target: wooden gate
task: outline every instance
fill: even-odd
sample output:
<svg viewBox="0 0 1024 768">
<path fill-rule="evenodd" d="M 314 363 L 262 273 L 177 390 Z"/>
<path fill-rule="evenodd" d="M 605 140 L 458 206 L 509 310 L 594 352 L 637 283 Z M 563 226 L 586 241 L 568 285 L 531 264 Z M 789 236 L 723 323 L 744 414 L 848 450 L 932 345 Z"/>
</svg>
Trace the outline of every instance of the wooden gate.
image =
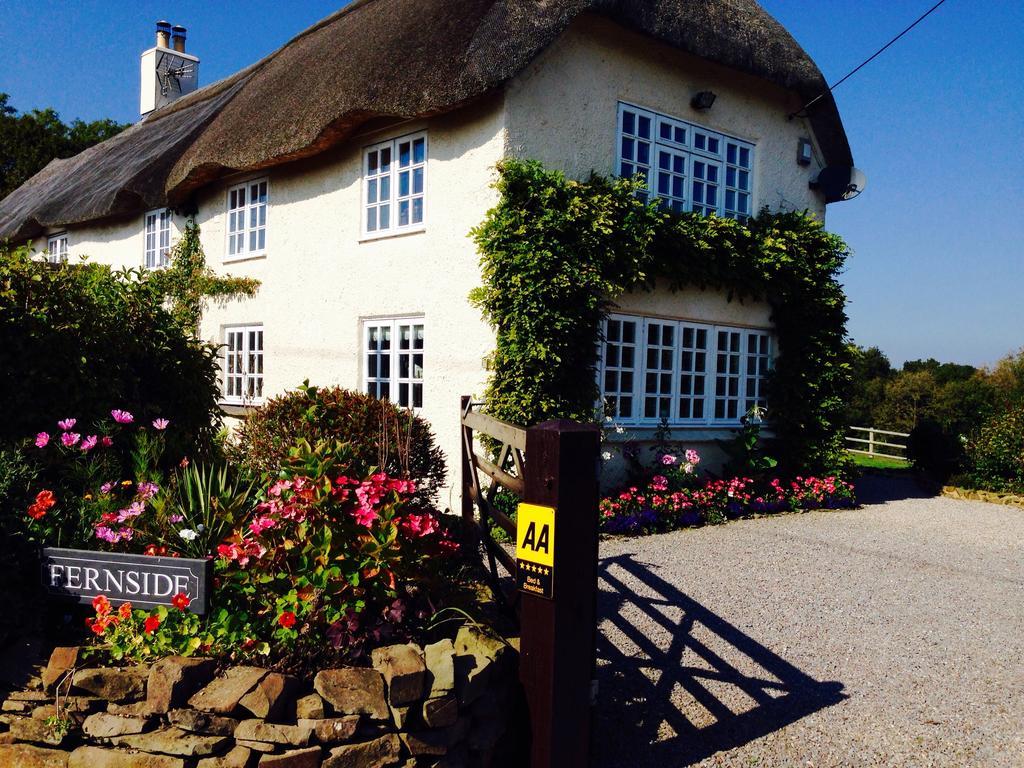
<svg viewBox="0 0 1024 768">
<path fill-rule="evenodd" d="M 461 398 L 462 453 L 462 514 L 473 545 L 481 542 L 494 575 L 499 563 L 515 585 L 520 575 L 514 546 L 507 548 L 493 538 L 494 527 L 504 530 L 514 542 L 520 541 L 517 523 L 497 505 L 500 489 L 537 508 L 553 510 L 550 597 L 521 590 L 511 598 L 518 610 L 521 640 L 519 676 L 524 688 L 529 716 L 531 768 L 584 768 L 589 762 L 591 707 L 595 693 L 595 668 L 600 436 L 597 425 L 562 420 L 546 422 L 527 429 L 498 420 L 477 410 L 469 397 Z M 491 446 L 478 445 L 477 436 L 490 438 Z"/>
</svg>

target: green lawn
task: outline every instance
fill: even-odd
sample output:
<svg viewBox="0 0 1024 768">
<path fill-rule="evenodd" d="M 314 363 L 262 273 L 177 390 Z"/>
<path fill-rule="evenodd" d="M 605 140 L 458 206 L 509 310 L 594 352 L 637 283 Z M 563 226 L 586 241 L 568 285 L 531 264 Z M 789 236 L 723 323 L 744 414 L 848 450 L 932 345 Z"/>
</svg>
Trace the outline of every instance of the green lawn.
<svg viewBox="0 0 1024 768">
<path fill-rule="evenodd" d="M 910 467 L 910 463 L 901 459 L 894 459 L 875 457 L 871 457 L 859 454 L 852 454 L 857 466 L 865 468 L 878 469 L 905 469 Z"/>
</svg>

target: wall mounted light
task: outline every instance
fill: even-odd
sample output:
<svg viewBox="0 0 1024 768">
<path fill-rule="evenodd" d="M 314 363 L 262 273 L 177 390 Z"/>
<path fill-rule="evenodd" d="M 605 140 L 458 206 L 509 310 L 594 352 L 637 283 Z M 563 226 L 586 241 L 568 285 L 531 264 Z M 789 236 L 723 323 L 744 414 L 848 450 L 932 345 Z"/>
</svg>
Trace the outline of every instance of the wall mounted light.
<svg viewBox="0 0 1024 768">
<path fill-rule="evenodd" d="M 694 109 L 703 111 L 711 108 L 717 98 L 715 93 L 711 91 L 702 91 L 695 94 L 691 100 L 691 105 Z"/>
<path fill-rule="evenodd" d="M 813 150 L 811 140 L 808 138 L 800 138 L 798 141 L 798 149 L 797 162 L 801 165 L 806 166 L 810 165 L 813 158 Z"/>
</svg>

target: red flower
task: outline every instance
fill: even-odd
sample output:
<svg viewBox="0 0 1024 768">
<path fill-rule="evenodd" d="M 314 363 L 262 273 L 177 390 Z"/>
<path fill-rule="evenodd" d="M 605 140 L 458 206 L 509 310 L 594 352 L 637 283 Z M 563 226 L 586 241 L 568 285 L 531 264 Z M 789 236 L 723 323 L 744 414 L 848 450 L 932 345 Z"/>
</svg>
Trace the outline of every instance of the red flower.
<svg viewBox="0 0 1024 768">
<path fill-rule="evenodd" d="M 290 628 L 294 626 L 296 622 L 296 617 L 293 611 L 284 611 L 278 618 L 278 623 L 285 628 Z"/>
<path fill-rule="evenodd" d="M 118 613 L 121 619 L 129 619 L 131 616 L 132 607 L 130 602 L 124 602 L 119 608 Z"/>
<path fill-rule="evenodd" d="M 97 595 L 92 601 L 92 606 L 99 616 L 104 616 L 110 613 L 111 609 L 111 605 L 108 599 L 105 595 Z"/>
<path fill-rule="evenodd" d="M 37 495 L 34 503 L 28 508 L 27 512 L 30 517 L 34 519 L 39 519 L 44 516 L 46 512 L 56 504 L 56 499 L 52 491 L 48 490 L 42 490 Z"/>
<path fill-rule="evenodd" d="M 158 628 L 160 624 L 160 620 L 156 615 L 152 615 L 147 617 L 144 623 L 144 631 L 146 634 L 150 634 Z"/>
<path fill-rule="evenodd" d="M 184 593 L 178 593 L 172 600 L 172 605 L 177 608 L 183 611 L 187 609 L 191 601 L 191 599 Z"/>
</svg>

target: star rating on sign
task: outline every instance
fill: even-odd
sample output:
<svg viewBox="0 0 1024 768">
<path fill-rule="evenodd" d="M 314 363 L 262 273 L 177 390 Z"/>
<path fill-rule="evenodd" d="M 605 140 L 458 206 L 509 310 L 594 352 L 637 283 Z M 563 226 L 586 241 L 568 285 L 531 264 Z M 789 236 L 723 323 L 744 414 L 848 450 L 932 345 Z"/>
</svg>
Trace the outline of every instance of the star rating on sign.
<svg viewBox="0 0 1024 768">
<path fill-rule="evenodd" d="M 519 566 L 524 571 L 541 575 L 548 575 L 550 572 L 550 568 L 525 561 L 520 561 Z"/>
</svg>

